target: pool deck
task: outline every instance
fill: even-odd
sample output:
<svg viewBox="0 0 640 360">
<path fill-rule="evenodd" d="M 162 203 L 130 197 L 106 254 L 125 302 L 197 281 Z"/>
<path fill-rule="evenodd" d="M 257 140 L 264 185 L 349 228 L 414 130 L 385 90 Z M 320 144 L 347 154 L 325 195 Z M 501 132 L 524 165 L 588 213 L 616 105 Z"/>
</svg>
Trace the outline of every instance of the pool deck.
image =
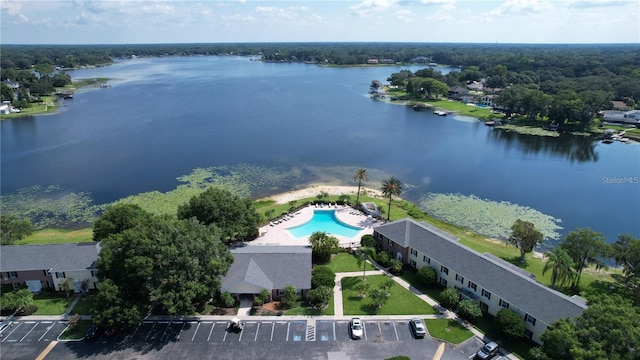
<svg viewBox="0 0 640 360">
<path fill-rule="evenodd" d="M 376 220 L 366 215 L 362 212 L 346 206 L 317 207 L 311 205 L 298 210 L 293 217 L 278 224 L 268 225 L 264 226 L 259 229 L 260 236 L 254 240 L 247 243 L 247 245 L 309 245 L 308 237 L 294 238 L 286 229 L 303 224 L 311 220 L 313 216 L 314 210 L 335 210 L 336 217 L 342 222 L 362 229 L 356 236 L 352 238 L 331 234 L 339 240 L 340 246 L 345 247 L 356 247 L 360 245 L 360 240 L 363 235 L 369 234 L 373 234 L 374 227 L 383 224 L 381 220 Z"/>
</svg>

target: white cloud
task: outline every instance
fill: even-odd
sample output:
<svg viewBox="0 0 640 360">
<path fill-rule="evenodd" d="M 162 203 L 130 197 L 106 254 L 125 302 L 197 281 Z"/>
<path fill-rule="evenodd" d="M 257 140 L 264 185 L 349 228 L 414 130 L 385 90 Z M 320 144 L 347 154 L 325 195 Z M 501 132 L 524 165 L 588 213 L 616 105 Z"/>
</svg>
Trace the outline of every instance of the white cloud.
<svg viewBox="0 0 640 360">
<path fill-rule="evenodd" d="M 608 7 L 623 6 L 628 4 L 632 1 L 604 0 L 571 0 L 566 4 L 571 8 L 587 8 Z"/>
<path fill-rule="evenodd" d="M 22 3 L 18 2 L 10 1 L 3 1 L 1 2 L 0 3 L 0 9 L 7 12 L 10 16 L 15 17 L 16 17 L 22 21 L 25 22 L 29 21 L 29 18 L 22 13 Z"/>
<path fill-rule="evenodd" d="M 493 16 L 501 16 L 524 15 L 539 13 L 545 11 L 551 7 L 550 3 L 544 0 L 508 0 L 503 3 L 497 8 L 488 12 L 488 15 Z"/>
<path fill-rule="evenodd" d="M 400 9 L 395 12 L 395 17 L 398 21 L 408 23 L 412 22 L 415 15 L 416 14 L 411 11 L 406 9 Z"/>
<path fill-rule="evenodd" d="M 363 1 L 350 7 L 352 15 L 359 16 L 365 16 L 373 12 L 377 12 L 389 9 L 396 6 L 398 4 L 398 0 L 363 0 Z"/>
</svg>

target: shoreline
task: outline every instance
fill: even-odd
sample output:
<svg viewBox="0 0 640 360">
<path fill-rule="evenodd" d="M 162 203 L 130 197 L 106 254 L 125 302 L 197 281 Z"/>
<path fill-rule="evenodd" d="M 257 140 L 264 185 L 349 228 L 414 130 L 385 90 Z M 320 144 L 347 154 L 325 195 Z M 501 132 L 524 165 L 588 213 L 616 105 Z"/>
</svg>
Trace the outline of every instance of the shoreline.
<svg viewBox="0 0 640 360">
<path fill-rule="evenodd" d="M 267 200 L 272 200 L 279 204 L 285 204 L 291 201 L 298 200 L 315 196 L 322 192 L 326 192 L 330 195 L 344 195 L 342 194 L 357 196 L 357 186 L 336 185 L 316 184 L 309 184 L 302 188 L 288 191 L 256 199 L 254 201 Z M 365 193 L 370 196 L 384 198 L 382 191 L 363 186 L 361 188 L 361 195 Z M 484 235 L 479 234 L 484 240 L 503 245 L 510 245 L 506 242 L 498 239 L 482 236 Z M 543 260 L 546 258 L 544 252 L 534 250 L 531 254 L 538 259 Z M 458 226 L 454 224 L 450 224 L 456 227 Z M 469 229 L 465 229 L 469 231 L 474 231 Z M 404 199 L 400 200 L 409 202 Z M 441 229 L 443 231 L 447 230 Z"/>
</svg>

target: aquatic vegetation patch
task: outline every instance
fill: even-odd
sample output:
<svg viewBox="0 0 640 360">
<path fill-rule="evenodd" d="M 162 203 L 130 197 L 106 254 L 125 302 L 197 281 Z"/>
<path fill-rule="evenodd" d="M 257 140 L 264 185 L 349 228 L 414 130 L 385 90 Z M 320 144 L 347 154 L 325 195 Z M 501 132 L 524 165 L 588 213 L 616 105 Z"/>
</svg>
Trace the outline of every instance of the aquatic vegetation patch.
<svg viewBox="0 0 640 360">
<path fill-rule="evenodd" d="M 167 214 L 172 215 L 176 213 L 178 206 L 188 202 L 190 198 L 199 194 L 210 186 L 221 187 L 241 196 L 248 197 L 257 197 L 277 191 L 283 191 L 299 181 L 303 170 L 296 168 L 270 168 L 248 164 L 237 164 L 195 169 L 189 174 L 178 177 L 177 180 L 183 183 L 173 190 L 166 192 L 152 191 L 130 196 L 117 201 L 116 203 L 124 203 L 137 204 L 147 211 L 157 214 Z"/>
<path fill-rule="evenodd" d="M 559 224 L 561 220 L 531 208 L 504 201 L 500 202 L 479 198 L 473 195 L 428 193 L 419 200 L 419 207 L 431 215 L 442 220 L 463 228 L 467 228 L 485 236 L 503 240 L 507 240 L 511 233 L 511 227 L 517 219 L 532 222 L 538 230 L 544 234 L 545 240 L 557 240 L 561 237 L 558 231 L 563 228 Z"/>
<path fill-rule="evenodd" d="M 60 186 L 35 186 L 22 189 L 1 196 L 0 207 L 1 214 L 10 213 L 30 220 L 36 229 L 52 228 L 71 228 L 89 225 L 94 221 L 98 213 L 102 210 L 103 206 L 94 204 L 90 193 L 86 192 L 75 193 L 67 192 Z"/>
</svg>

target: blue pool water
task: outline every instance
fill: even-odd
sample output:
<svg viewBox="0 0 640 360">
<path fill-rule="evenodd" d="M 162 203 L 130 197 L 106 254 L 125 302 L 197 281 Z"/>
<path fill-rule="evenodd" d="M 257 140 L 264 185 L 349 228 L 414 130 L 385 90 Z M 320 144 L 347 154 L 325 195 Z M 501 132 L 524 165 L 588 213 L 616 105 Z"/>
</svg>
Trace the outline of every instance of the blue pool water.
<svg viewBox="0 0 640 360">
<path fill-rule="evenodd" d="M 311 220 L 303 224 L 286 229 L 294 238 L 308 237 L 315 232 L 322 231 L 334 235 L 349 237 L 355 237 L 362 229 L 342 223 L 341 221 L 336 218 L 334 210 L 314 210 L 314 214 Z"/>
</svg>

